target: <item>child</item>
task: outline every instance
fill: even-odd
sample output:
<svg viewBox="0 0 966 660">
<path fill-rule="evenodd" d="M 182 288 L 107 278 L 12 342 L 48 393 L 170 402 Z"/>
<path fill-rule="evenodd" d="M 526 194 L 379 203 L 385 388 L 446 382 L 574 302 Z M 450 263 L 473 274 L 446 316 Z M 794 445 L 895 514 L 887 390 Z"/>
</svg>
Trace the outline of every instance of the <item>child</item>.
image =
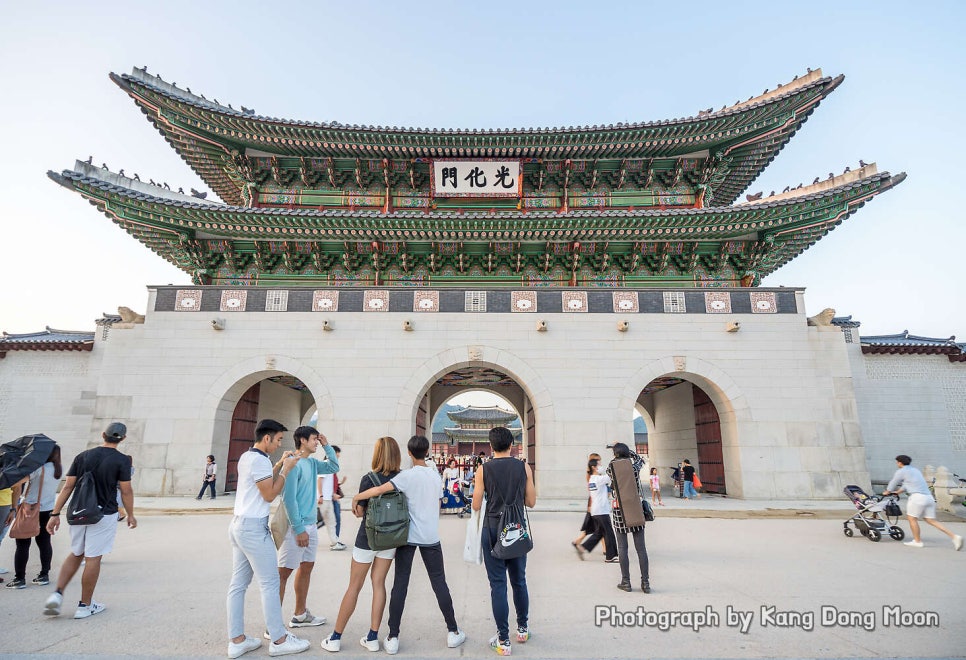
<svg viewBox="0 0 966 660">
<path fill-rule="evenodd" d="M 662 499 L 660 488 L 660 483 L 657 468 L 653 466 L 650 471 L 650 482 L 652 498 L 652 503 L 655 502 L 655 498 L 656 496 L 657 503 L 662 506 L 664 505 Z"/>
<path fill-rule="evenodd" d="M 407 496 L 410 521 L 408 543 L 396 549 L 394 582 L 390 598 L 388 627 L 389 632 L 384 644 L 386 653 L 392 655 L 398 652 L 401 617 L 404 609 L 415 551 L 419 551 L 448 629 L 447 647 L 456 648 L 465 641 L 465 635 L 458 627 L 450 593 L 445 580 L 443 557 L 438 531 L 440 494 L 442 490 L 442 480 L 435 466 L 428 466 L 426 458 L 430 448 L 429 440 L 423 436 L 413 436 L 408 443 L 408 452 L 414 467 L 403 471 L 382 485 L 364 491 L 353 497 L 353 512 L 359 518 L 363 513 L 359 502 L 396 489 Z"/>
</svg>

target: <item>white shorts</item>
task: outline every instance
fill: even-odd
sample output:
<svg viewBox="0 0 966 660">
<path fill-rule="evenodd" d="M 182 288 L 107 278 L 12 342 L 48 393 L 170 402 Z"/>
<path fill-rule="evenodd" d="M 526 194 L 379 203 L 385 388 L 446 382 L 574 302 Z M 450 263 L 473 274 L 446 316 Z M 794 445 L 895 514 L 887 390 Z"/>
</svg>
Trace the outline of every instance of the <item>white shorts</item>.
<svg viewBox="0 0 966 660">
<path fill-rule="evenodd" d="M 304 529 L 309 538 L 308 547 L 298 547 L 295 537 L 294 530 L 290 527 L 278 552 L 278 568 L 297 569 L 301 563 L 315 563 L 318 545 L 318 531 L 316 527 L 310 524 Z"/>
<path fill-rule="evenodd" d="M 934 499 L 929 495 L 919 493 L 909 494 L 907 505 L 907 515 L 911 517 L 922 518 L 935 519 L 936 515 L 936 504 Z"/>
<path fill-rule="evenodd" d="M 92 557 L 99 557 L 112 552 L 118 522 L 116 513 L 104 516 L 98 523 L 91 525 L 70 525 L 71 547 L 72 554 L 76 556 Z"/>
<path fill-rule="evenodd" d="M 378 551 L 362 549 L 354 546 L 352 552 L 352 557 L 355 562 L 362 564 L 371 564 L 375 558 L 386 559 L 390 560 L 394 559 L 396 552 L 396 548 Z"/>
</svg>

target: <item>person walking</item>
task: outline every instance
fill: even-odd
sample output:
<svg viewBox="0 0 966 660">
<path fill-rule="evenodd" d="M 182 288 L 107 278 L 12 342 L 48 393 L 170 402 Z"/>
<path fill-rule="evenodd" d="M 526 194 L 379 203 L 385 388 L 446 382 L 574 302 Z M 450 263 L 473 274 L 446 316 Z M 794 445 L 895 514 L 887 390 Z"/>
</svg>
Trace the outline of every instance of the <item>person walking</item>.
<svg viewBox="0 0 966 660">
<path fill-rule="evenodd" d="M 394 581 L 390 598 L 388 626 L 389 630 L 384 646 L 386 653 L 392 655 L 398 652 L 401 620 L 405 605 L 414 557 L 418 548 L 447 628 L 447 648 L 456 648 L 465 642 L 465 634 L 458 628 L 450 592 L 446 582 L 443 555 L 438 531 L 440 494 L 442 489 L 442 480 L 436 467 L 428 465 L 426 459 L 431 445 L 425 436 L 414 435 L 408 441 L 408 452 L 413 464 L 411 468 L 402 471 L 387 482 L 359 493 L 353 499 L 353 512 L 357 517 L 361 515 L 359 502 L 396 489 L 407 496 L 410 524 L 407 545 L 396 548 Z"/>
<path fill-rule="evenodd" d="M 641 489 L 640 478 L 640 471 L 644 463 L 639 455 L 632 452 L 625 443 L 615 443 L 613 447 L 614 458 L 608 466 L 606 472 L 607 476 L 616 482 L 614 471 L 616 461 L 629 459 L 633 473 L 633 480 L 636 485 L 633 491 L 621 494 L 619 483 L 615 483 L 615 492 L 616 498 L 612 500 L 612 507 L 611 517 L 617 542 L 618 554 L 622 577 L 621 582 L 616 586 L 621 590 L 629 592 L 632 590 L 630 580 L 628 550 L 628 534 L 632 535 L 637 553 L 642 577 L 641 587 L 644 593 L 650 593 L 649 572 L 649 563 L 645 541 L 645 527 L 643 523 L 639 526 L 629 526 L 625 521 L 623 507 L 641 506 L 641 502 L 645 497 Z"/>
<path fill-rule="evenodd" d="M 583 561 L 584 555 L 581 550 L 580 544 L 590 535 L 596 531 L 596 525 L 590 512 L 591 506 L 591 498 L 588 497 L 587 505 L 584 517 L 577 537 L 572 541 L 572 545 L 577 553 L 578 557 Z M 588 455 L 588 461 L 597 459 L 600 462 L 601 458 L 598 453 L 593 452 Z M 585 481 L 589 482 L 590 474 L 588 470 L 585 473 Z"/>
<path fill-rule="evenodd" d="M 341 540 L 337 532 L 337 525 L 334 510 L 335 478 L 331 472 L 319 475 L 317 485 L 319 494 L 317 502 L 323 523 L 326 528 L 330 542 L 330 551 L 342 551 L 346 549 L 346 545 Z"/>
<path fill-rule="evenodd" d="M 96 491 L 97 502 L 103 516 L 97 523 L 87 525 L 79 524 L 70 525 L 71 552 L 63 562 L 55 590 L 45 602 L 44 615 L 59 616 L 62 607 L 64 591 L 84 561 L 81 588 L 81 596 L 73 619 L 84 619 L 104 611 L 106 606 L 93 600 L 93 594 L 99 578 L 102 556 L 112 551 L 118 523 L 116 494 L 119 488 L 126 513 L 127 525 L 132 530 L 138 526 L 134 513 L 134 497 L 131 485 L 132 459 L 118 450 L 119 444 L 126 438 L 127 428 L 122 422 L 112 422 L 102 434 L 102 445 L 82 452 L 75 457 L 68 471 L 64 486 L 53 505 L 46 527 L 47 532 L 53 537 L 59 529 L 61 512 L 74 490 L 77 481 L 88 473 L 92 475 Z"/>
<path fill-rule="evenodd" d="M 359 517 L 363 520 L 357 533 L 352 553 L 349 582 L 341 603 L 333 632 L 321 644 L 322 648 L 333 653 L 341 650 L 341 639 L 346 626 L 356 607 L 359 595 L 369 573 L 372 587 L 372 601 L 368 634 L 360 640 L 360 644 L 369 651 L 379 651 L 378 632 L 387 602 L 386 579 L 396 553 L 396 548 L 377 551 L 370 549 L 365 527 L 365 515 L 369 500 L 358 500 Z M 371 464 L 372 473 L 368 473 L 362 477 L 358 491 L 364 492 L 394 478 L 400 472 L 401 454 L 397 441 L 389 436 L 377 439 L 374 449 Z"/>
<path fill-rule="evenodd" d="M 201 500 L 206 489 L 210 489 L 210 499 L 215 499 L 216 495 L 215 493 L 217 468 L 214 455 L 207 455 L 205 469 L 202 486 L 195 500 Z"/>
<path fill-rule="evenodd" d="M 24 495 L 24 504 L 32 505 L 39 504 L 39 533 L 34 539 L 38 549 L 41 567 L 37 576 L 31 580 L 31 584 L 43 586 L 48 585 L 53 551 L 47 525 L 56 500 L 57 487 L 62 474 L 61 447 L 55 444 L 46 462 L 29 475 Z M 14 589 L 22 589 L 26 587 L 26 569 L 29 558 L 31 539 L 16 539 L 15 566 L 15 578 L 5 586 Z"/>
<path fill-rule="evenodd" d="M 602 473 L 599 459 L 591 459 L 588 463 L 588 489 L 591 501 L 590 513 L 595 526 L 594 530 L 578 547 L 579 551 L 590 553 L 600 541 L 604 540 L 605 562 L 610 563 L 618 563 L 617 543 L 611 522 L 611 514 L 612 508 L 609 494 L 612 481 L 610 477 Z"/>
<path fill-rule="evenodd" d="M 487 505 L 484 522 L 481 532 L 481 546 L 490 589 L 492 613 L 498 632 L 488 643 L 498 655 L 509 656 L 512 649 L 509 632 L 507 590 L 508 578 L 512 590 L 516 621 L 516 641 L 523 644 L 529 640 L 529 596 L 526 578 L 527 554 L 509 559 L 500 559 L 492 555 L 491 551 L 500 538 L 500 518 L 507 506 L 534 507 L 536 503 L 536 493 L 531 469 L 528 463 L 512 458 L 510 452 L 513 440 L 512 433 L 506 427 L 495 427 L 488 432 L 492 458 L 478 469 L 475 476 L 476 483 L 472 504 L 473 510 L 480 511 L 485 494 Z"/>
<path fill-rule="evenodd" d="M 905 546 L 920 548 L 924 547 L 921 537 L 919 518 L 924 518 L 927 523 L 950 537 L 955 550 L 959 551 L 963 546 L 963 537 L 955 534 L 936 520 L 936 503 L 921 472 L 916 468 L 911 466 L 912 459 L 907 455 L 898 455 L 895 459 L 898 468 L 882 495 L 898 494 L 906 491 L 908 497 L 907 510 L 907 517 L 914 540 L 904 542 Z"/>
<path fill-rule="evenodd" d="M 279 587 L 276 550 L 269 528 L 270 503 L 282 492 L 287 477 L 300 459 L 291 452 L 285 452 L 280 460 L 273 465 L 268 456 L 279 449 L 285 427 L 275 420 L 265 419 L 258 423 L 252 448 L 240 456 L 237 465 L 237 486 L 233 517 L 229 529 L 233 563 L 232 576 L 227 595 L 228 629 L 228 658 L 236 658 L 261 646 L 261 639 L 248 637 L 244 631 L 244 617 L 245 595 L 253 577 L 258 580 L 266 626 L 272 640 L 269 647 L 269 655 L 276 656 L 298 653 L 308 649 L 311 643 L 287 632 L 283 623 Z"/>
<path fill-rule="evenodd" d="M 342 508 L 341 501 L 344 497 L 344 493 L 341 487 L 345 484 L 347 477 L 344 475 L 334 477 L 333 506 L 333 512 L 335 520 L 335 526 L 336 536 L 341 539 L 342 516 L 341 515 Z M 341 451 L 340 447 L 336 445 L 332 445 L 333 450 L 335 451 L 336 459 L 340 461 Z"/>
<path fill-rule="evenodd" d="M 660 480 L 657 468 L 653 466 L 650 470 L 650 477 L 649 477 L 651 492 L 651 497 L 652 503 L 656 503 L 661 506 L 664 506 L 660 486 Z"/>
<path fill-rule="evenodd" d="M 318 531 L 316 524 L 317 477 L 322 474 L 331 475 L 339 471 L 339 464 L 334 448 L 316 428 L 309 426 L 301 426 L 294 433 L 295 454 L 299 459 L 286 480 L 282 495 L 283 503 L 290 524 L 278 553 L 279 599 L 283 603 L 288 578 L 294 573 L 295 607 L 289 627 L 306 627 L 323 625 L 327 619 L 315 616 L 307 609 L 306 602 L 318 546 Z M 322 446 L 327 460 L 317 460 L 313 455 Z"/>
</svg>

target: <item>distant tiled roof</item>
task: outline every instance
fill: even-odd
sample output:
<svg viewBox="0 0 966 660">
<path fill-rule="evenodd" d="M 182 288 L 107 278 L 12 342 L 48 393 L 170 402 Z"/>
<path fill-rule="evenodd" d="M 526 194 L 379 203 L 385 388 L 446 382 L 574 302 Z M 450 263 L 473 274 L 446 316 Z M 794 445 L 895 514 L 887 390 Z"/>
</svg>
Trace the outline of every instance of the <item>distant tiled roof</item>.
<svg viewBox="0 0 966 660">
<path fill-rule="evenodd" d="M 448 417 L 455 422 L 459 423 L 494 422 L 509 422 L 517 419 L 517 413 L 504 410 L 496 406 L 488 407 L 475 407 L 471 406 L 458 410 L 447 412 Z"/>
<path fill-rule="evenodd" d="M 122 318 L 120 315 L 116 314 L 102 313 L 102 318 L 94 320 L 97 326 L 110 326 L 116 323 L 121 322 Z"/>
<path fill-rule="evenodd" d="M 40 332 L 21 334 L 11 334 L 3 332 L 0 341 L 0 358 L 8 351 L 19 350 L 60 351 L 91 351 L 94 343 L 94 332 L 84 331 L 68 331 L 52 329 L 48 325 L 45 330 Z"/>
<path fill-rule="evenodd" d="M 458 427 L 447 427 L 445 430 L 445 435 L 460 439 L 476 439 L 484 442 L 488 442 L 489 433 L 489 429 L 470 429 Z M 522 427 L 509 428 L 515 439 L 522 434 Z"/>
<path fill-rule="evenodd" d="M 950 361 L 957 362 L 966 362 L 964 351 L 966 344 L 955 342 L 955 335 L 947 338 L 937 338 L 923 337 L 910 334 L 908 330 L 904 330 L 901 334 L 860 337 L 863 354 L 918 354 L 947 355 Z"/>
<path fill-rule="evenodd" d="M 844 328 L 857 328 L 862 324 L 858 321 L 852 321 L 852 315 L 848 315 L 850 316 L 834 317 L 831 321 L 832 325 Z"/>
</svg>

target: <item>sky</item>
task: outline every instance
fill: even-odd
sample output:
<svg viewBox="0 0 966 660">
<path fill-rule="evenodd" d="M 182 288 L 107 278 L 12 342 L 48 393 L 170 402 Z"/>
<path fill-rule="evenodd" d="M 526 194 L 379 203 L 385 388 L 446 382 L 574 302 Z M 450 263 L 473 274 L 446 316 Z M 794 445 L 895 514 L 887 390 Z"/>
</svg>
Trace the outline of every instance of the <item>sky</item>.
<svg viewBox="0 0 966 660">
<path fill-rule="evenodd" d="M 208 190 L 107 75 L 137 66 L 224 103 L 254 108 L 259 114 L 301 120 L 441 128 L 511 128 L 605 124 L 677 118 L 749 98 L 815 68 L 847 76 L 746 193 L 777 191 L 858 166 L 859 159 L 877 163 L 880 171 L 909 173 L 905 183 L 878 197 L 795 260 L 763 281 L 766 286 L 803 286 L 809 315 L 830 307 L 861 322 L 862 336 L 902 332 L 941 338 L 966 333 L 961 263 L 966 227 L 956 191 L 961 189 L 966 138 L 959 125 L 966 87 L 963 32 L 966 2 L 788 3 L 739 1 L 690 3 L 553 1 L 516 3 L 422 2 L 187 2 L 144 3 L 0 2 L 0 142 L 8 155 L 0 163 L 0 332 L 27 333 L 45 329 L 93 330 L 93 320 L 124 305 L 143 313 L 149 285 L 190 284 L 190 278 L 144 247 L 75 194 L 49 181 L 45 172 L 69 169 L 80 158 L 186 189 Z"/>
</svg>

